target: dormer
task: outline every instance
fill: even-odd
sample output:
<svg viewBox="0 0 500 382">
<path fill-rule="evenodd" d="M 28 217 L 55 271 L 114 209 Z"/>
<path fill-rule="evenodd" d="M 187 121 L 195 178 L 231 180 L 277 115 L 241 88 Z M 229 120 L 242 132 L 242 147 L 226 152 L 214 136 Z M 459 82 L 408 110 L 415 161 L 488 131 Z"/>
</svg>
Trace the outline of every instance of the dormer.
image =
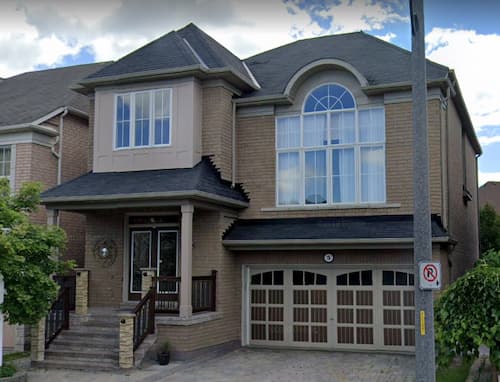
<svg viewBox="0 0 500 382">
<path fill-rule="evenodd" d="M 204 115 L 210 113 L 210 107 L 227 109 L 228 105 L 212 105 L 213 101 L 231 104 L 232 96 L 257 89 L 257 85 L 246 65 L 230 52 L 194 25 L 190 24 L 182 29 L 167 34 L 113 63 L 82 81 L 77 90 L 90 95 L 94 101 L 94 119 L 92 161 L 92 172 L 113 172 L 184 168 L 191 168 L 200 162 L 202 155 L 218 154 L 207 151 L 203 136 L 204 125 L 211 124 Z M 229 90 L 229 97 L 208 102 L 204 98 L 204 88 L 223 87 Z"/>
</svg>

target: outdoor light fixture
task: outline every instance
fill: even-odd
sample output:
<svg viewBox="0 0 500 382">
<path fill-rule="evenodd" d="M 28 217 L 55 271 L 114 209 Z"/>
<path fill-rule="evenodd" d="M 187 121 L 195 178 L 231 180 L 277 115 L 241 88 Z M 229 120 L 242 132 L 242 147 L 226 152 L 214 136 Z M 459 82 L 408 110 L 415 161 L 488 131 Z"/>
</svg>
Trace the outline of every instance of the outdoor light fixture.
<svg viewBox="0 0 500 382">
<path fill-rule="evenodd" d="M 94 248 L 94 255 L 95 257 L 103 267 L 109 267 L 115 262 L 117 253 L 116 246 L 113 240 L 105 239 L 101 239 L 96 241 Z"/>
<path fill-rule="evenodd" d="M 104 259 L 108 257 L 109 253 L 109 252 L 108 248 L 104 247 L 102 247 L 100 251 L 100 257 Z"/>
</svg>

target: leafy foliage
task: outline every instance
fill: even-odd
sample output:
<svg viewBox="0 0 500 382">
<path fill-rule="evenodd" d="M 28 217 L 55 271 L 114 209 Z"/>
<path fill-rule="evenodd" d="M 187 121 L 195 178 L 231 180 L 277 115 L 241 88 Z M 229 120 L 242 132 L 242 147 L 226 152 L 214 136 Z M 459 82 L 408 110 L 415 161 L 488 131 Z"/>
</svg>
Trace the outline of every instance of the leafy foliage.
<svg viewBox="0 0 500 382">
<path fill-rule="evenodd" d="M 481 253 L 484 253 L 491 249 L 499 251 L 500 249 L 500 215 L 497 214 L 494 208 L 491 205 L 487 204 L 480 209 L 480 245 Z"/>
<path fill-rule="evenodd" d="M 52 273 L 58 273 L 67 269 L 73 264 L 61 262 L 57 255 L 58 251 L 64 248 L 65 238 L 65 233 L 57 227 L 48 227 L 30 223 L 29 214 L 35 212 L 39 203 L 40 185 L 35 183 L 25 184 L 16 194 L 12 195 L 7 179 L 0 179 L 0 226 L 2 230 L 0 234 L 0 272 L 4 278 L 6 292 L 4 302 L 1 307 L 7 321 L 11 323 L 22 324 L 35 324 L 46 315 L 57 293 L 58 287 L 51 277 Z"/>
<path fill-rule="evenodd" d="M 10 364 L 5 364 L 1 367 L 0 368 L 0 378 L 10 377 L 14 375 L 16 372 L 16 367 Z"/>
<path fill-rule="evenodd" d="M 441 366 L 448 366 L 455 356 L 460 356 L 467 360 L 471 360 L 479 355 L 479 345 L 487 345 L 490 349 L 490 360 L 496 367 L 500 369 L 500 251 L 489 250 L 477 263 L 475 267 L 453 283 L 441 296 L 436 305 L 436 342 L 438 361 Z"/>
</svg>

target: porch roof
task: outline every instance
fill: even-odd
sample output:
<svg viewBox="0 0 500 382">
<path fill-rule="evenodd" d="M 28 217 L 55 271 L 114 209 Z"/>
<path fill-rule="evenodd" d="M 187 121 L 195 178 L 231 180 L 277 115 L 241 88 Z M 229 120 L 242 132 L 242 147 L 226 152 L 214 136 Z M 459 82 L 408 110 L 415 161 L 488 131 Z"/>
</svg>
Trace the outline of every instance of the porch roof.
<svg viewBox="0 0 500 382">
<path fill-rule="evenodd" d="M 376 216 L 322 217 L 300 218 L 282 218 L 238 220 L 226 231 L 223 237 L 223 243 L 228 247 L 238 250 L 276 247 L 280 249 L 308 246 L 318 248 L 329 248 L 333 246 L 348 247 L 379 244 L 383 246 L 402 245 L 411 246 L 413 242 L 413 215 L 382 215 Z M 446 243 L 450 241 L 448 234 L 442 224 L 440 217 L 432 214 L 432 229 L 433 243 Z"/>
<path fill-rule="evenodd" d="M 98 173 L 90 172 L 75 179 L 43 192 L 41 196 L 41 202 L 49 207 L 64 209 L 74 209 L 84 205 L 104 203 L 110 205 L 121 202 L 147 201 L 179 199 L 197 199 L 240 208 L 248 206 L 248 198 L 239 186 L 232 188 L 230 182 L 221 179 L 220 174 L 208 157 L 204 157 L 197 165 L 191 168 L 120 172 L 114 172 Z"/>
</svg>

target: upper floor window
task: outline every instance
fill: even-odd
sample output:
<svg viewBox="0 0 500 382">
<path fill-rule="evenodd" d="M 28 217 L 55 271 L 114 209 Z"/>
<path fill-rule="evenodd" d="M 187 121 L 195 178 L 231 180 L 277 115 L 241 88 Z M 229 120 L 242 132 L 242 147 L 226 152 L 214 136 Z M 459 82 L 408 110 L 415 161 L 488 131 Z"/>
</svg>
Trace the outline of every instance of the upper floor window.
<svg viewBox="0 0 500 382">
<path fill-rule="evenodd" d="M 11 147 L 9 146 L 0 146 L 0 177 L 10 177 L 11 173 Z"/>
<path fill-rule="evenodd" d="M 169 145 L 171 141 L 171 89 L 157 89 L 116 95 L 115 148 L 143 147 L 148 146 Z"/>
<path fill-rule="evenodd" d="M 386 198 L 385 185 L 385 116 L 383 107 L 378 107 L 358 109 L 354 97 L 347 88 L 337 84 L 327 84 L 314 89 L 305 100 L 302 114 L 276 118 L 277 179 L 277 205 L 302 205 L 367 203 L 384 202 Z"/>
</svg>

